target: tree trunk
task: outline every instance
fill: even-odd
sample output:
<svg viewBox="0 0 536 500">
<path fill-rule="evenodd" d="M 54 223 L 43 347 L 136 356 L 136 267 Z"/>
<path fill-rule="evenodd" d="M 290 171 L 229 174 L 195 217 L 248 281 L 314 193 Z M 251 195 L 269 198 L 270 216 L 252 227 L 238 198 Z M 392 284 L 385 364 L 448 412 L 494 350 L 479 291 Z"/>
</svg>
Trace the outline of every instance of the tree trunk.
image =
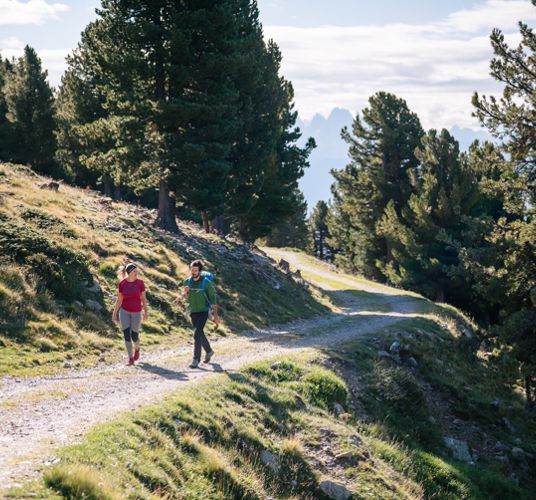
<svg viewBox="0 0 536 500">
<path fill-rule="evenodd" d="M 113 199 L 119 201 L 123 199 L 122 192 L 122 186 L 119 184 L 114 184 L 113 195 Z"/>
<path fill-rule="evenodd" d="M 208 214 L 206 211 L 202 211 L 201 214 L 203 227 L 206 233 L 210 233 L 210 225 L 209 221 Z"/>
<path fill-rule="evenodd" d="M 212 222 L 212 226 L 216 231 L 217 232 L 222 235 L 228 234 L 229 230 L 224 216 L 223 215 L 219 215 L 214 218 Z"/>
<path fill-rule="evenodd" d="M 178 232 L 178 228 L 175 217 L 175 199 L 170 195 L 168 186 L 166 180 L 161 180 L 159 190 L 158 213 L 155 223 L 158 227 L 165 229 L 171 232 Z"/>
<path fill-rule="evenodd" d="M 113 183 L 111 178 L 108 174 L 104 174 L 103 177 L 104 192 L 105 196 L 110 197 L 108 198 L 113 198 Z"/>
</svg>

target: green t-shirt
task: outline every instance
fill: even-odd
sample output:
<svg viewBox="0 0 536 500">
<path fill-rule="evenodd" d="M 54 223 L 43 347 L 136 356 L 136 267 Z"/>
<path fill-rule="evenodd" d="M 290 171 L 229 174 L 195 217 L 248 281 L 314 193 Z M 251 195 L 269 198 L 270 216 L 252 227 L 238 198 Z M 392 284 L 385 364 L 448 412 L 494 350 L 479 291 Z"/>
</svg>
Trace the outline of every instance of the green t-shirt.
<svg viewBox="0 0 536 500">
<path fill-rule="evenodd" d="M 202 287 L 202 280 L 206 278 L 201 278 L 196 281 L 192 279 L 192 285 L 190 288 L 188 296 L 188 301 L 190 308 L 190 312 L 205 312 L 209 310 L 209 304 L 207 301 L 207 296 L 210 304 L 216 304 L 217 302 L 216 294 L 214 286 L 212 282 L 206 279 L 205 294 L 203 294 Z M 189 278 L 184 281 L 184 286 L 189 286 Z"/>
</svg>

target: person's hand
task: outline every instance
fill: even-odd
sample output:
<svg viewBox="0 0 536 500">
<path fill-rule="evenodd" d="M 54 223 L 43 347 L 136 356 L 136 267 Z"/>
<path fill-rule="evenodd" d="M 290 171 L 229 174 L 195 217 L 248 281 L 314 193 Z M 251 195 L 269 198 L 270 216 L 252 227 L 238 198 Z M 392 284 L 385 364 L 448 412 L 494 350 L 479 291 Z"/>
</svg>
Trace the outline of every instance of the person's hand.
<svg viewBox="0 0 536 500">
<path fill-rule="evenodd" d="M 118 320 L 117 314 L 114 312 L 112 315 L 112 322 L 116 323 Z"/>
<path fill-rule="evenodd" d="M 142 318 L 145 322 L 148 318 L 148 312 L 146 311 L 144 311 Z"/>
<path fill-rule="evenodd" d="M 216 325 L 217 328 L 219 328 L 221 321 L 220 315 L 216 314 L 214 316 L 214 321 Z"/>
</svg>

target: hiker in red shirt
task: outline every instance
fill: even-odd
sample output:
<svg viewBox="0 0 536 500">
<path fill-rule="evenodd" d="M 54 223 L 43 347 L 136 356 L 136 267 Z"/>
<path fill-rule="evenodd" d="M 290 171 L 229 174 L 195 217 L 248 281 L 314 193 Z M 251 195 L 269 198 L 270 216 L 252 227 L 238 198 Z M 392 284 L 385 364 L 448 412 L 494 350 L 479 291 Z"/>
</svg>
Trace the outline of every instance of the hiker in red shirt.
<svg viewBox="0 0 536 500">
<path fill-rule="evenodd" d="M 142 319 L 146 320 L 148 316 L 147 307 L 146 295 L 144 282 L 137 277 L 137 268 L 135 264 L 130 263 L 120 269 L 122 279 L 119 284 L 118 292 L 118 298 L 115 305 L 112 320 L 116 323 L 119 315 L 119 319 L 124 336 L 128 357 L 128 365 L 133 365 L 139 359 L 140 349 L 139 333 Z M 144 312 L 142 317 L 142 307 Z"/>
</svg>

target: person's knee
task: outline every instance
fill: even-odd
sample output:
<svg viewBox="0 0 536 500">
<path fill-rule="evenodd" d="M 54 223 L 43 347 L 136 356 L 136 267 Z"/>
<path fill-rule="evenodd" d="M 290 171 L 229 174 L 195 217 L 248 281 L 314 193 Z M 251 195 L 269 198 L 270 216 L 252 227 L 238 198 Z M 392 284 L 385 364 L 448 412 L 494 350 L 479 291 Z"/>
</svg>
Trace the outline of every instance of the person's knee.
<svg viewBox="0 0 536 500">
<path fill-rule="evenodd" d="M 131 337 L 133 342 L 138 342 L 139 340 L 139 332 L 135 331 L 132 331 L 131 333 Z"/>
<path fill-rule="evenodd" d="M 124 336 L 125 341 L 127 342 L 131 342 L 132 340 L 131 331 L 130 327 L 123 330 Z"/>
</svg>

